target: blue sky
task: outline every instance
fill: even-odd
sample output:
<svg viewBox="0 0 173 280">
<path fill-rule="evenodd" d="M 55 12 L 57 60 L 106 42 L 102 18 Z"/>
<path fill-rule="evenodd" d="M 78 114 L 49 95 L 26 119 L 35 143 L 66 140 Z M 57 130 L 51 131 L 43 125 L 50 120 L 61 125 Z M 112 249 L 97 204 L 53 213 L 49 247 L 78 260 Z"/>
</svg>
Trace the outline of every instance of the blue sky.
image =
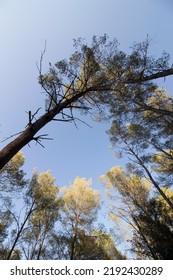
<svg viewBox="0 0 173 280">
<path fill-rule="evenodd" d="M 73 38 L 82 37 L 89 41 L 93 35 L 101 35 L 105 33 L 111 38 L 117 38 L 123 50 L 127 51 L 134 41 L 144 41 L 148 33 L 152 40 L 151 53 L 157 57 L 165 50 L 170 53 L 173 61 L 173 52 L 172 47 L 173 43 L 172 30 L 173 8 L 173 1 L 169 0 L 87 0 L 60 0 L 0 0 L 0 76 L 1 80 L 0 87 L 0 142 L 6 137 L 23 130 L 28 121 L 26 111 L 35 111 L 41 106 L 44 111 L 44 96 L 37 81 L 38 73 L 36 65 L 40 58 L 40 54 L 44 47 L 45 40 L 47 40 L 47 50 L 44 60 L 44 70 L 48 69 L 48 62 L 55 63 L 60 59 L 67 58 L 73 51 Z M 22 151 L 26 157 L 25 169 L 30 178 L 33 168 L 37 167 L 39 172 L 51 170 L 59 186 L 68 185 L 77 176 L 93 179 L 93 187 L 99 189 L 101 187 L 98 181 L 99 176 L 109 170 L 112 166 L 121 164 L 114 156 L 114 151 L 109 148 L 110 144 L 108 136 L 105 132 L 109 127 L 110 123 L 95 123 L 88 117 L 82 116 L 83 120 L 93 127 L 91 129 L 79 122 L 77 130 L 73 124 L 53 123 L 49 124 L 41 132 L 46 133 L 55 140 L 44 142 L 45 149 L 32 143 L 30 149 L 27 145 Z M 159 84 L 171 91 L 171 81 L 169 77 L 164 84 L 162 79 Z M 1 148 L 9 142 L 0 143 Z"/>
</svg>

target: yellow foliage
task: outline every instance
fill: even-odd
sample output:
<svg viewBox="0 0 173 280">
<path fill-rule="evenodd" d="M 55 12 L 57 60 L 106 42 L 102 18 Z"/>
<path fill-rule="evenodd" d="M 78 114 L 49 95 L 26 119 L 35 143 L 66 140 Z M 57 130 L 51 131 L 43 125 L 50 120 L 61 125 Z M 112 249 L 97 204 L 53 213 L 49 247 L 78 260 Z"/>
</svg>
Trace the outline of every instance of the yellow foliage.
<svg viewBox="0 0 173 280">
<path fill-rule="evenodd" d="M 46 197 L 52 198 L 56 196 L 58 192 L 58 188 L 55 184 L 54 186 L 55 178 L 52 177 L 51 172 L 51 171 L 47 170 L 49 171 L 47 171 L 43 173 L 38 174 L 37 179 L 38 186 L 34 189 L 35 194 L 36 196 L 41 198 Z"/>
<path fill-rule="evenodd" d="M 100 180 L 108 189 L 117 191 L 124 197 L 140 200 L 148 196 L 150 191 L 152 187 L 149 181 L 145 178 L 141 178 L 134 174 L 127 174 L 118 166 L 114 166 L 104 175 L 100 176 Z M 111 198 L 113 197 L 109 192 L 107 197 Z"/>
<path fill-rule="evenodd" d="M 170 207 L 163 197 L 164 196 L 159 195 L 157 199 L 161 202 L 164 213 L 168 215 L 168 218 L 169 216 L 172 220 L 173 218 L 173 212 L 170 208 Z M 164 193 L 171 202 L 173 203 L 173 191 L 169 188 L 163 187 L 161 188 Z"/>
<path fill-rule="evenodd" d="M 36 224 L 45 223 L 45 221 L 51 220 L 56 214 L 56 208 L 58 211 L 60 199 L 57 195 L 58 193 L 58 187 L 54 184 L 55 180 L 56 179 L 52 177 L 51 171 L 47 171 L 39 174 L 36 174 L 36 184 L 34 185 L 33 192 L 33 196 L 35 200 L 36 206 L 36 210 L 33 214 L 32 218 L 32 222 Z"/>
<path fill-rule="evenodd" d="M 96 207 L 99 203 L 100 197 L 99 192 L 91 188 L 92 181 L 91 179 L 87 181 L 85 178 L 79 178 L 77 177 L 74 181 L 74 182 L 69 188 L 65 187 L 60 191 L 63 191 L 65 204 L 67 209 L 78 210 L 86 214 L 88 213 L 89 214 L 92 208 Z"/>
<path fill-rule="evenodd" d="M 102 175 L 101 175 L 99 179 L 101 183 L 105 184 L 108 188 L 113 189 L 116 184 L 117 183 L 123 180 L 126 180 L 125 174 L 124 173 L 119 166 L 115 166 L 111 168 L 106 174 Z"/>
<path fill-rule="evenodd" d="M 164 110 L 172 111 L 172 105 L 170 101 L 170 97 L 168 93 L 165 89 L 161 88 L 157 88 L 154 92 L 152 96 L 147 100 L 147 105 L 153 108 L 158 109 L 162 108 Z M 144 117 L 146 117 L 150 115 L 152 113 L 149 111 L 145 111 L 144 113 Z M 155 113 L 153 112 L 152 114 L 154 115 Z"/>
<path fill-rule="evenodd" d="M 55 178 L 52 177 L 51 172 L 52 171 L 47 170 L 49 171 L 43 172 L 45 173 L 40 173 L 38 176 L 38 177 L 37 181 L 40 187 L 41 188 L 52 187 L 55 181 Z"/>
<path fill-rule="evenodd" d="M 157 172 L 163 172 L 168 173 L 173 171 L 173 150 L 167 150 L 166 153 L 160 152 L 158 152 L 153 156 L 152 161 L 155 165 L 156 163 L 156 167 L 153 167 L 153 169 Z"/>
<path fill-rule="evenodd" d="M 22 166 L 24 164 L 25 160 L 25 158 L 22 152 L 20 151 L 11 159 L 13 160 L 11 160 L 13 165 L 17 166 L 18 168 Z"/>
<path fill-rule="evenodd" d="M 7 170 L 9 172 L 16 172 L 22 165 L 23 167 L 24 161 L 25 163 L 25 158 L 22 152 L 19 151 L 8 163 L 4 168 L 4 170 Z"/>
</svg>

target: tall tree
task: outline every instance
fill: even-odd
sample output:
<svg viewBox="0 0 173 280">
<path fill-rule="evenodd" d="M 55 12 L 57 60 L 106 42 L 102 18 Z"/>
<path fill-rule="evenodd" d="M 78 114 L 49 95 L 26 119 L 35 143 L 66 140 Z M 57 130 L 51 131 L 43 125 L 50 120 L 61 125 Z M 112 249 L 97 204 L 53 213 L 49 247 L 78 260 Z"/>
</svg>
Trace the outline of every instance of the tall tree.
<svg viewBox="0 0 173 280">
<path fill-rule="evenodd" d="M 25 159 L 25 158 L 21 152 L 18 152 L 8 163 L 0 172 L 0 201 L 1 205 L 0 212 L 0 259 L 5 259 L 8 257 L 10 248 L 10 241 L 6 243 L 7 238 L 9 238 L 9 233 L 13 231 L 11 231 L 15 216 L 13 214 L 14 198 L 19 198 L 19 194 L 23 192 L 27 184 L 27 180 L 25 178 L 25 174 L 22 169 Z M 11 254 L 12 259 L 20 258 L 20 251 L 13 251 L 13 254 Z"/>
<path fill-rule="evenodd" d="M 135 44 L 130 55 L 128 55 L 118 49 L 118 43 L 116 39 L 109 43 L 107 36 L 97 37 L 94 36 L 90 47 L 81 40 L 75 40 L 76 51 L 71 56 L 69 60 L 63 60 L 50 67 L 49 71 L 45 74 L 42 73 L 42 63 L 44 52 L 42 54 L 39 69 L 39 81 L 46 94 L 46 112 L 35 121 L 39 108 L 35 113 L 28 111 L 28 123 L 26 128 L 19 136 L 4 147 L 0 152 L 0 169 L 2 169 L 17 152 L 32 140 L 37 142 L 42 145 L 41 140 L 48 139 L 47 135 L 36 135 L 45 125 L 51 121 L 76 121 L 73 112 L 76 108 L 86 113 L 91 107 L 98 108 L 98 105 L 102 106 L 108 104 L 113 104 L 114 109 L 120 111 L 125 110 L 128 114 L 133 107 L 138 105 L 141 110 L 153 110 L 149 104 L 143 105 L 143 101 L 153 90 L 153 85 L 150 81 L 161 77 L 165 77 L 173 74 L 173 69 L 168 65 L 169 56 L 165 53 L 157 60 L 148 55 L 149 39 L 142 43 Z M 173 115 L 169 110 L 155 108 L 155 111 L 158 111 L 168 117 Z M 124 109 L 128 106 L 128 111 Z M 119 101 L 124 100 L 123 104 Z"/>
<path fill-rule="evenodd" d="M 39 174 L 35 173 L 32 179 L 30 184 L 30 188 L 27 193 L 28 197 L 26 201 L 27 204 L 31 205 L 27 217 L 27 226 L 20 237 L 21 249 L 26 259 L 44 259 L 46 248 L 46 244 L 51 234 L 54 227 L 55 223 L 59 218 L 59 212 L 61 205 L 61 199 L 57 196 L 58 192 L 58 187 L 54 184 L 55 180 L 51 175 L 50 171 L 48 171 Z"/>
<path fill-rule="evenodd" d="M 45 249 L 47 240 L 50 235 L 55 223 L 59 218 L 59 210 L 61 206 L 61 200 L 58 196 L 58 187 L 54 183 L 55 180 L 49 171 L 38 174 L 36 172 L 30 182 L 26 180 L 24 186 L 24 180 L 20 181 L 21 175 L 18 179 L 18 174 L 24 174 L 20 168 L 24 158 L 22 153 L 18 153 L 7 165 L 3 170 L 2 174 L 3 180 L 5 175 L 7 179 L 5 190 L 1 191 L 1 204 L 2 204 L 0 212 L 0 259 L 39 259 L 44 257 Z M 15 205 L 16 203 L 16 199 L 23 205 L 22 209 L 16 209 Z M 19 179 L 19 185 L 16 185 L 18 181 Z"/>
<path fill-rule="evenodd" d="M 173 101 L 172 97 L 164 90 L 159 88 L 154 88 L 148 93 L 142 91 L 137 98 L 142 100 L 130 105 L 127 103 L 125 108 L 125 103 L 126 98 L 119 101 L 124 108 L 124 110 L 120 112 L 116 112 L 116 108 L 114 109 L 112 105 L 112 116 L 113 120 L 111 129 L 109 131 L 111 141 L 115 146 L 117 145 L 125 155 L 128 155 L 129 162 L 126 162 L 129 168 L 138 174 L 141 173 L 148 178 L 157 191 L 162 195 L 172 209 L 173 209 L 173 205 L 169 198 L 165 194 L 162 190 L 162 186 L 166 185 L 170 187 L 172 186 L 172 171 L 171 167 L 173 163 L 172 151 L 173 133 L 172 127 L 173 121 L 173 111 L 172 107 Z"/>
<path fill-rule="evenodd" d="M 168 260 L 172 260 L 173 256 L 172 248 L 173 244 L 173 211 L 171 212 L 169 208 L 163 199 L 159 196 L 148 200 L 147 205 L 147 214 L 146 214 L 140 210 L 134 217 L 140 225 L 140 229 L 144 234 L 150 245 L 152 249 L 152 252 L 143 240 L 138 232 L 134 233 L 132 241 L 133 250 L 137 253 L 138 258 L 152 258 L 157 259 Z M 173 202 L 173 192 L 169 191 L 169 194 L 167 194 Z M 165 188 L 164 192 L 168 191 Z"/>
<path fill-rule="evenodd" d="M 172 223 L 173 211 L 170 211 L 170 207 L 161 195 L 153 196 L 153 189 L 151 183 L 145 178 L 141 178 L 135 174 L 125 172 L 118 167 L 113 167 L 106 174 L 101 177 L 102 182 L 104 182 L 109 189 L 108 195 L 114 203 L 110 206 L 110 216 L 113 221 L 117 222 L 119 217 L 124 222 L 131 226 L 132 232 L 130 237 L 132 245 L 132 250 L 136 253 L 138 258 L 165 259 L 170 259 L 172 255 L 172 235 L 173 225 Z M 163 191 L 172 202 L 172 192 L 168 189 L 164 188 Z"/>
<path fill-rule="evenodd" d="M 92 224 L 96 219 L 97 212 L 99 208 L 100 199 L 100 195 L 98 191 L 92 189 L 91 186 L 92 183 L 90 179 L 88 181 L 84 178 L 79 178 L 77 177 L 74 182 L 69 188 L 65 187 L 62 189 L 63 195 L 64 204 L 62 216 L 62 220 L 63 228 L 66 233 L 68 237 L 69 243 L 68 245 L 69 249 L 69 259 L 75 259 L 76 251 L 76 244 L 78 243 L 79 235 L 83 232 L 86 234 L 90 232 L 92 228 Z"/>
<path fill-rule="evenodd" d="M 99 204 L 100 196 L 99 192 L 92 189 L 91 186 L 91 180 L 87 180 L 83 178 L 79 178 L 77 177 L 68 189 L 67 187 L 61 189 L 62 190 L 64 205 L 62 211 L 61 221 L 57 226 L 62 229 L 58 231 L 55 230 L 49 243 L 48 250 L 47 259 L 75 259 L 80 260 L 93 259 L 125 259 L 117 249 L 114 242 L 113 238 L 107 233 L 100 229 L 95 229 L 93 222 L 96 221 L 97 216 L 97 212 L 99 208 Z"/>
</svg>

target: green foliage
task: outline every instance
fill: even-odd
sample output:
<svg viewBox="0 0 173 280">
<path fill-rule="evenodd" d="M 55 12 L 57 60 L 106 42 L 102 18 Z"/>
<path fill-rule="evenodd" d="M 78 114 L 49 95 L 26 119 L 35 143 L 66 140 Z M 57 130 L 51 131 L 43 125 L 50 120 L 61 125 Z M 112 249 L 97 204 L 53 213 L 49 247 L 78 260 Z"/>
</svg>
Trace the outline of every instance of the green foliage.
<svg viewBox="0 0 173 280">
<path fill-rule="evenodd" d="M 12 191 L 15 186 L 15 191 L 16 189 L 16 187 L 23 187 L 25 186 L 27 182 L 24 177 L 25 175 L 25 174 L 21 168 L 23 167 L 25 161 L 25 157 L 23 156 L 22 152 L 18 152 L 8 163 L 4 168 L 0 170 L 0 190 L 2 191 L 6 190 L 7 191 Z"/>
<path fill-rule="evenodd" d="M 173 256 L 172 248 L 173 244 L 173 213 L 168 208 L 163 199 L 155 198 L 151 198 L 147 203 L 147 213 L 140 211 L 135 217 L 140 225 L 140 230 L 144 235 L 147 240 L 147 244 L 143 239 L 139 233 L 140 232 L 135 232 L 133 238 L 132 243 L 133 247 L 137 254 L 138 258 L 152 258 L 161 260 L 172 260 Z M 171 195 L 173 199 L 173 191 Z"/>
<path fill-rule="evenodd" d="M 91 235 L 86 235 L 82 232 L 80 232 L 79 237 L 77 241 L 75 253 L 75 259 L 82 260 L 87 260 L 85 259 L 92 260 L 121 260 L 126 258 L 117 250 L 113 238 L 107 233 L 105 233 L 100 230 L 94 230 Z"/>
<path fill-rule="evenodd" d="M 165 150 L 161 152 L 160 151 L 155 154 L 152 158 L 152 168 L 159 176 L 160 181 L 166 185 L 171 187 L 172 186 L 173 176 L 173 150 Z"/>
</svg>

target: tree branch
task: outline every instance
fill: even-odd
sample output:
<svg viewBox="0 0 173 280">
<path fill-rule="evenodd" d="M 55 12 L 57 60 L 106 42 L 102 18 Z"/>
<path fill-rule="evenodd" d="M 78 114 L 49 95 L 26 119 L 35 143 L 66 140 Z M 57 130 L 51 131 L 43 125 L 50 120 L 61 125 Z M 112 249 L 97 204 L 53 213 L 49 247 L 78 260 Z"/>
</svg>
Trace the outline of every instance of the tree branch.
<svg viewBox="0 0 173 280">
<path fill-rule="evenodd" d="M 128 79 L 125 83 L 130 84 L 140 83 L 156 79 L 160 78 L 164 78 L 168 76 L 173 75 L 173 68 L 169 68 L 171 69 L 164 70 L 156 73 L 154 73 L 148 76 L 141 76 L 141 74 L 139 78 Z"/>
</svg>

